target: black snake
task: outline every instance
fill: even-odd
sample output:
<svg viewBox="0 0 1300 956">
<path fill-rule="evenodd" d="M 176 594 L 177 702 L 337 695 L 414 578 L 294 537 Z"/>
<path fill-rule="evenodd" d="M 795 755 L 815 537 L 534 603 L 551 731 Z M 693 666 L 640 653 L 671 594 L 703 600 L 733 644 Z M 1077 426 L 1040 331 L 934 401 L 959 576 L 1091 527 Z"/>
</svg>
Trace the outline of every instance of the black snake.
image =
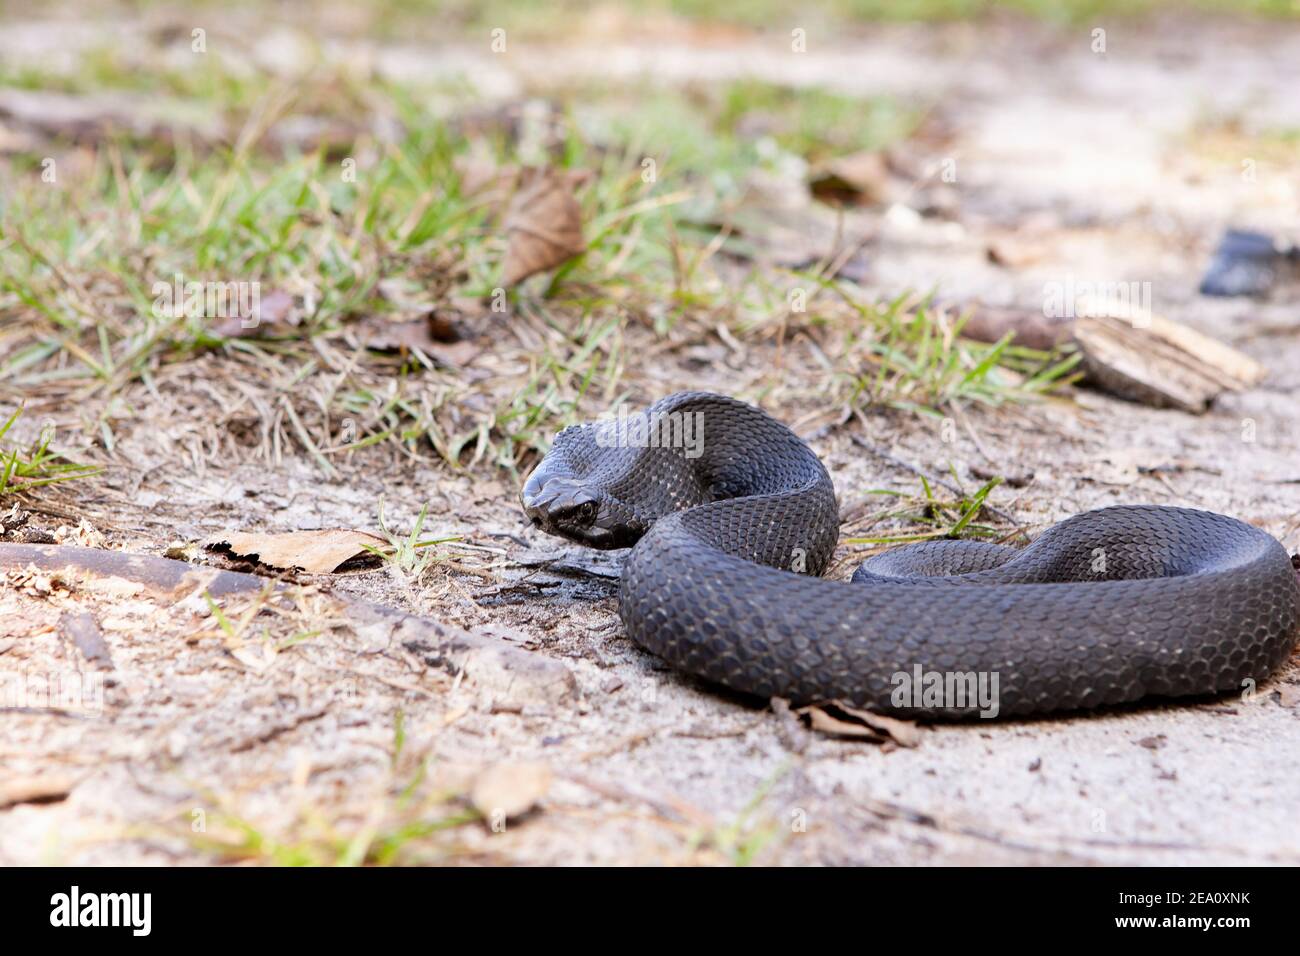
<svg viewBox="0 0 1300 956">
<path fill-rule="evenodd" d="M 1300 627 L 1300 586 L 1286 550 L 1268 534 L 1235 519 L 1204 511 L 1149 505 L 1110 507 L 1074 516 L 1049 528 L 1024 549 L 974 541 L 940 540 L 896 549 L 867 560 L 848 583 L 821 578 L 838 540 L 839 513 L 831 478 L 810 448 L 785 426 L 758 408 L 718 395 L 690 391 L 665 398 L 638 416 L 566 428 L 527 481 L 520 496 L 527 515 L 543 530 L 598 548 L 634 547 L 623 568 L 619 613 L 631 638 L 672 665 L 739 691 L 803 702 L 833 700 L 920 717 L 951 720 L 989 711 L 968 681 L 994 675 L 995 714 L 1022 715 L 1118 704 L 1146 698 L 1239 692 L 1267 676 L 1289 656 Z M 918 683 L 942 690 L 938 696 L 922 696 Z"/>
</svg>

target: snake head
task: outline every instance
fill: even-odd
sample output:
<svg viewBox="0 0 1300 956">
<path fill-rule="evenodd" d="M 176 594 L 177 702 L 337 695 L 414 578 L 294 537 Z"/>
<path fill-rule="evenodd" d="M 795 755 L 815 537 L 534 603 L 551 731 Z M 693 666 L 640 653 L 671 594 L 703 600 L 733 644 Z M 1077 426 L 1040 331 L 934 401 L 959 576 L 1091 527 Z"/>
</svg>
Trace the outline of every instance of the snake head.
<svg viewBox="0 0 1300 956">
<path fill-rule="evenodd" d="M 526 482 L 521 494 L 521 502 L 525 512 L 535 526 L 549 533 L 598 549 L 613 549 L 631 547 L 644 534 L 646 527 L 635 515 L 582 480 L 562 475 L 550 475 L 544 461 Z"/>
</svg>

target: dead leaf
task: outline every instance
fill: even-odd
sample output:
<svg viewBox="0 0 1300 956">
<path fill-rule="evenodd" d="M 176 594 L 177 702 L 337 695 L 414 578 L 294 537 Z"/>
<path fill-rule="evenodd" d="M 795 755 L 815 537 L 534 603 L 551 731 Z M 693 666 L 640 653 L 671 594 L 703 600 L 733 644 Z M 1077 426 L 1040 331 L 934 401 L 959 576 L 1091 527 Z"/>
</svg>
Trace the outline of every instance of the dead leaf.
<svg viewBox="0 0 1300 956">
<path fill-rule="evenodd" d="M 53 595 L 56 590 L 68 590 L 68 584 L 61 572 L 45 573 L 32 563 L 22 568 L 11 568 L 6 571 L 6 581 L 9 586 L 33 597 L 47 598 Z"/>
<path fill-rule="evenodd" d="M 877 742 L 891 740 L 901 746 L 914 747 L 920 742 L 920 730 L 914 722 L 888 716 L 848 705 L 840 701 L 829 701 L 798 708 L 794 712 L 807 720 L 811 729 L 828 735 L 861 739 Z"/>
<path fill-rule="evenodd" d="M 297 569 L 312 573 L 330 573 L 348 560 L 368 553 L 365 546 L 386 548 L 389 544 L 382 538 L 360 531 L 341 529 L 324 529 L 281 533 L 225 532 L 206 539 L 203 545 L 209 550 L 228 554 L 280 569 Z"/>
<path fill-rule="evenodd" d="M 59 802 L 65 799 L 71 792 L 77 781 L 70 776 L 57 774 L 42 774 L 37 776 L 19 778 L 6 781 L 0 785 L 0 808 L 29 803 L 33 804 Z"/>
<path fill-rule="evenodd" d="M 838 158 L 815 170 L 809 179 L 809 188 L 817 199 L 873 205 L 888 201 L 893 193 L 888 160 L 884 154 L 876 151 L 862 151 Z"/>
<path fill-rule="evenodd" d="M 518 817 L 536 805 L 549 788 L 553 774 L 547 765 L 539 762 L 498 763 L 486 769 L 474 783 L 470 796 L 471 803 L 489 822 Z"/>
<path fill-rule="evenodd" d="M 360 323 L 358 331 L 366 347 L 377 351 L 394 352 L 405 350 L 418 350 L 445 365 L 453 367 L 465 367 L 484 350 L 475 341 L 455 341 L 455 331 L 447 320 L 431 313 L 421 318 L 407 321 L 390 321 L 378 316 L 369 317 Z"/>
<path fill-rule="evenodd" d="M 99 531 L 84 518 L 80 518 L 77 525 L 73 528 L 61 525 L 53 534 L 55 541 L 60 544 L 77 546 L 99 550 L 104 549 L 107 545 L 107 541 L 103 533 Z"/>
<path fill-rule="evenodd" d="M 509 205 L 505 221 L 508 244 L 503 266 L 503 284 L 513 286 L 533 275 L 559 265 L 586 249 L 582 234 L 581 210 L 575 195 L 575 189 L 585 181 L 589 174 L 583 171 L 528 167 L 521 171 L 521 182 Z"/>
</svg>

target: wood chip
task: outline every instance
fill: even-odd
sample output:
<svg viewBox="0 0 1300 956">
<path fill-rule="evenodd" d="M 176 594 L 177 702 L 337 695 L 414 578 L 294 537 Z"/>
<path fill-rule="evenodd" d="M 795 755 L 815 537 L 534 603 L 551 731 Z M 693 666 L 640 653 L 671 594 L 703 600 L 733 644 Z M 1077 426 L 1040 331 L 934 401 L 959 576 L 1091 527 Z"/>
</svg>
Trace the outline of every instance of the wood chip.
<svg viewBox="0 0 1300 956">
<path fill-rule="evenodd" d="M 1083 353 L 1083 368 L 1090 383 L 1121 397 L 1157 407 L 1172 407 L 1198 414 L 1205 411 L 1214 398 L 1226 391 L 1241 391 L 1258 385 L 1266 376 L 1268 370 L 1248 356 L 1189 327 L 1152 313 L 1127 315 L 1087 310 L 1074 322 L 1073 340 Z"/>
</svg>

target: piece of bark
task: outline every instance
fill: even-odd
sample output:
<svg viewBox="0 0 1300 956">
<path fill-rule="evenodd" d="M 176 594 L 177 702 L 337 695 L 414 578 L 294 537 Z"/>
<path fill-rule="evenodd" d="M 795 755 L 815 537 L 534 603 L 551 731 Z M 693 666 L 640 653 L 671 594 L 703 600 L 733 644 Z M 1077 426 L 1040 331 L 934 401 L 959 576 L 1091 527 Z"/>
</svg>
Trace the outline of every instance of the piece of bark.
<svg viewBox="0 0 1300 956">
<path fill-rule="evenodd" d="M 1157 407 L 1171 407 L 1198 414 L 1205 411 L 1214 398 L 1226 391 L 1239 391 L 1256 386 L 1267 376 L 1267 370 L 1248 356 L 1189 327 L 1157 315 L 1142 313 L 1131 315 L 1089 312 L 1075 320 L 1071 337 L 1083 355 L 1082 366 L 1088 383 L 1118 396 Z"/>
<path fill-rule="evenodd" d="M 60 628 L 64 636 L 74 644 L 88 662 L 102 669 L 109 670 L 113 669 L 113 664 L 108 646 L 93 614 L 86 612 L 64 612 L 60 619 Z"/>
<path fill-rule="evenodd" d="M 976 306 L 960 331 L 963 337 L 994 344 L 1011 332 L 1013 345 L 1046 351 L 1071 342 L 1082 354 L 1081 369 L 1087 384 L 1120 397 L 1158 407 L 1171 407 L 1202 414 L 1213 399 L 1225 391 L 1238 391 L 1257 386 L 1267 375 L 1266 368 L 1237 350 L 1175 321 L 1147 312 L 1118 308 L 1110 310 L 1098 303 L 1081 301 L 1076 309 L 1077 318 L 1051 318 L 1037 310 Z"/>
</svg>

